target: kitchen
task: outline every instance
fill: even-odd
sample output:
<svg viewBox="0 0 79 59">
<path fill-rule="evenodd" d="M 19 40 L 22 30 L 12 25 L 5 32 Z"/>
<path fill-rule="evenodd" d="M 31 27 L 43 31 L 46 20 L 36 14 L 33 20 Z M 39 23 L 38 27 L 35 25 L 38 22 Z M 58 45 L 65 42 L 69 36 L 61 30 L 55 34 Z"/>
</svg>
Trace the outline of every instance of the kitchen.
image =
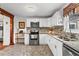
<svg viewBox="0 0 79 59">
<path fill-rule="evenodd" d="M 64 3 L 55 3 L 39 4 L 41 3 L 35 4 L 10 4 L 6 3 L 8 4 L 0 4 L 0 7 L 5 10 L 10 11 L 10 13 L 14 14 L 13 29 L 13 39 L 14 37 L 13 41 L 14 45 L 19 44 L 34 46 L 47 45 L 51 51 L 54 56 L 79 56 L 79 46 L 78 48 L 79 42 L 79 27 L 78 20 L 79 22 L 78 18 L 79 14 L 78 15 L 79 11 L 79 7 L 78 3 L 72 3 L 68 4 Z M 4 42 L 3 43 L 4 46 L 7 46 L 10 44 L 10 35 L 7 40 L 3 39 Z M 11 21 L 5 20 L 5 22 L 3 18 L 3 20 L 4 25 L 6 24 L 8 25 L 2 27 L 4 28 L 2 29 L 7 29 L 9 28 L 5 28 L 8 26 L 10 29 L 9 24 L 10 26 L 9 22 Z M 25 5 L 26 5 L 24 9 L 25 9 L 29 12 L 27 12 L 21 8 Z M 8 31 L 3 30 L 3 34 L 4 32 L 5 31 L 6 33 L 11 30 L 8 30 Z M 7 36 L 7 34 L 5 35 L 3 35 L 3 38 Z M 55 7 L 53 6 L 58 6 L 53 9 L 52 7 Z M 46 11 L 42 9 L 45 9 L 43 8 L 47 9 Z M 1 17 L 3 17 L 0 13 L 1 16 L 0 19 L 2 19 Z M 21 11 L 25 11 L 25 12 L 21 12 Z M 27 14 L 23 14 L 26 12 Z M 36 7 L 39 6 L 39 8 Z M 52 9 L 53 10 L 53 14 L 52 11 Z M 14 12 L 17 11 L 17 13 Z M 5 49 L 7 47 L 3 48 Z M 46 14 L 47 11 L 47 16 Z M 7 17 L 4 17 L 4 19 L 5 18 Z M 44 15 L 43 13 L 44 11 Z M 16 13 L 16 17 L 15 15 Z M 2 30 L 1 28 L 0 30 Z M 10 32 L 8 34 L 9 35 Z M 16 9 L 13 9 L 14 8 Z M 40 12 L 37 12 L 38 11 Z M 27 15 L 29 16 L 26 16 Z"/>
</svg>

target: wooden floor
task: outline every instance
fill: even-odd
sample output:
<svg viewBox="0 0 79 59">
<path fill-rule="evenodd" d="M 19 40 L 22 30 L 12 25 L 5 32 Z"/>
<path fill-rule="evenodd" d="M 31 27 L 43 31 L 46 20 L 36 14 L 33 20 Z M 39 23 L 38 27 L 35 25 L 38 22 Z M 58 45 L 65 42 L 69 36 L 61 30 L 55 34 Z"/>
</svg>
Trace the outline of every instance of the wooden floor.
<svg viewBox="0 0 79 59">
<path fill-rule="evenodd" d="M 43 45 L 33 46 L 21 44 L 14 44 L 16 45 L 5 47 L 4 49 L 0 50 L 0 56 L 53 56 L 52 52 L 51 51 L 48 46 L 49 45 Z"/>
<path fill-rule="evenodd" d="M 4 48 L 3 43 L 4 42 L 0 42 L 0 50 Z"/>
</svg>

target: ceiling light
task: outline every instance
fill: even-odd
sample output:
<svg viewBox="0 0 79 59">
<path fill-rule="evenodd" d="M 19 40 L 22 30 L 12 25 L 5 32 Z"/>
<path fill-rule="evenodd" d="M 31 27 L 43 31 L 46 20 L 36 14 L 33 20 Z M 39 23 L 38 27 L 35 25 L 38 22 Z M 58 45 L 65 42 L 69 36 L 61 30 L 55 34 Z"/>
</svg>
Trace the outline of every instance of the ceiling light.
<svg viewBox="0 0 79 59">
<path fill-rule="evenodd" d="M 25 7 L 28 12 L 35 12 L 37 9 L 38 8 L 34 5 L 29 5 L 25 6 Z"/>
</svg>

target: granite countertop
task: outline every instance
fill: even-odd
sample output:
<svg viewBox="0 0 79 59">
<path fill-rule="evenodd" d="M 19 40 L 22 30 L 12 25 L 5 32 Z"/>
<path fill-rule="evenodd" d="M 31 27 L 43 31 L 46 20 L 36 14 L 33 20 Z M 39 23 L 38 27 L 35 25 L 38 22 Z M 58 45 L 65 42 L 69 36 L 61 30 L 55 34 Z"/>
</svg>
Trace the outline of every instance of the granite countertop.
<svg viewBox="0 0 79 59">
<path fill-rule="evenodd" d="M 78 51 L 79 51 L 79 40 L 71 41 L 66 41 L 62 39 L 58 38 L 58 36 L 56 35 L 49 35 L 52 36 L 54 38 L 55 38 L 65 44 Z"/>
</svg>

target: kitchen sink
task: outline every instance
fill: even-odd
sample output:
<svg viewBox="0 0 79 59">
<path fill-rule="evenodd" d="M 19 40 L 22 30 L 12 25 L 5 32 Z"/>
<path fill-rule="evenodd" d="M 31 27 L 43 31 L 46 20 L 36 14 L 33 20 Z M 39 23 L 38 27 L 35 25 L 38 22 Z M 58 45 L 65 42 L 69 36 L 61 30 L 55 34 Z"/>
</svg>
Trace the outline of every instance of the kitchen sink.
<svg viewBox="0 0 79 59">
<path fill-rule="evenodd" d="M 78 38 L 74 38 L 68 37 L 60 36 L 57 38 L 63 39 L 65 41 L 76 41 L 77 39 Z"/>
<path fill-rule="evenodd" d="M 69 41 L 71 40 L 67 37 L 59 36 L 59 38 L 64 40 L 65 41 Z"/>
</svg>

